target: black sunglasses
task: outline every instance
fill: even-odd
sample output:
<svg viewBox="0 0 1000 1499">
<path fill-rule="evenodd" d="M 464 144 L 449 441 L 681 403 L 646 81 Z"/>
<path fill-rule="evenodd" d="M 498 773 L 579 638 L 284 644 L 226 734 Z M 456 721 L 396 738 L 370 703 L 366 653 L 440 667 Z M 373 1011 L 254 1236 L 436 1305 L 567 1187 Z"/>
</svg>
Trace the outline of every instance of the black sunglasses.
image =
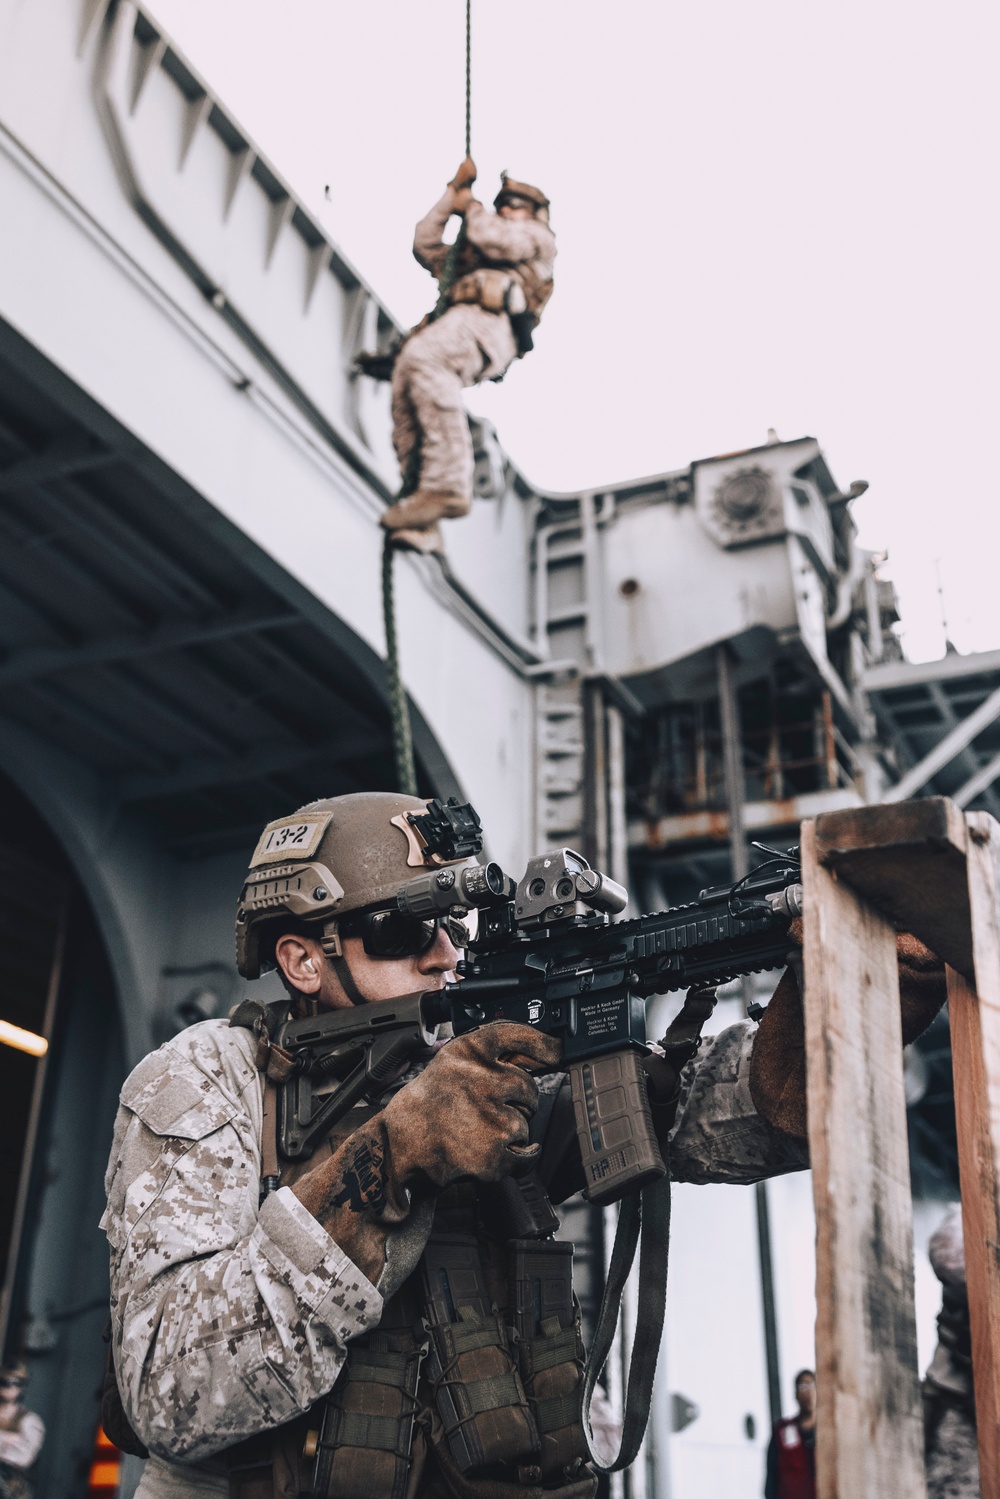
<svg viewBox="0 0 1000 1499">
<path fill-rule="evenodd" d="M 340 935 L 360 937 L 367 955 L 377 958 L 399 958 L 416 957 L 428 951 L 436 939 L 438 930 L 443 928 L 456 948 L 465 949 L 470 941 L 469 928 L 464 921 L 449 915 L 421 919 L 394 908 L 348 914 L 339 923 Z"/>
</svg>

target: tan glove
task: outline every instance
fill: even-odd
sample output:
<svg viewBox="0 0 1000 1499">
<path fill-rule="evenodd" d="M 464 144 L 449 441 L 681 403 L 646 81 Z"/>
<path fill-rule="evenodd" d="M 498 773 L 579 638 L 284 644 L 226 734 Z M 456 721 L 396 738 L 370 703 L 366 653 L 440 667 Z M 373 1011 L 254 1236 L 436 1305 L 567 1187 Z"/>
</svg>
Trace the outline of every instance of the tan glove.
<svg viewBox="0 0 1000 1499">
<path fill-rule="evenodd" d="M 462 162 L 448 185 L 456 190 L 469 188 L 477 179 L 477 167 L 471 156 L 467 156 Z"/>
<path fill-rule="evenodd" d="M 386 1263 L 389 1240 L 403 1231 L 414 1201 L 427 1200 L 437 1190 L 464 1176 L 494 1182 L 534 1159 L 541 1147 L 528 1143 L 528 1121 L 537 1108 L 538 1089 L 528 1071 L 549 1072 L 559 1063 L 561 1043 L 529 1027 L 499 1021 L 446 1044 L 416 1079 L 401 1089 L 381 1112 L 348 1137 L 332 1156 L 298 1180 L 291 1190 L 374 1285 L 379 1281 Z"/>
<path fill-rule="evenodd" d="M 749 1084 L 755 1108 L 769 1123 L 791 1135 L 807 1138 L 806 1067 L 803 1012 L 795 972 L 789 967 L 784 973 L 762 1018 L 752 1048 Z M 900 933 L 896 937 L 903 1045 L 911 1043 L 928 1027 L 947 998 L 947 991 L 943 962 L 911 933 Z M 802 939 L 802 923 L 794 921 L 789 935 L 800 944 Z"/>
</svg>

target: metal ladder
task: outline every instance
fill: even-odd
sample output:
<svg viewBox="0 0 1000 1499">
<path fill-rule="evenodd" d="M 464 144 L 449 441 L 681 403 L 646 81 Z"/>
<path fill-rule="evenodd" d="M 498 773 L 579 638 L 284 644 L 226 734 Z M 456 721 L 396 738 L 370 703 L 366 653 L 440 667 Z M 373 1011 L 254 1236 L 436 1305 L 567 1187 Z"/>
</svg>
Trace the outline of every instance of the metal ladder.
<svg viewBox="0 0 1000 1499">
<path fill-rule="evenodd" d="M 567 845 L 585 853 L 592 863 L 625 882 L 623 730 L 620 713 L 613 699 L 624 691 L 602 675 L 602 635 L 599 531 L 613 513 L 613 495 L 586 491 L 572 499 L 539 502 L 534 535 L 533 577 L 535 645 L 545 660 L 536 668 L 535 711 L 536 777 L 536 849 Z"/>
</svg>

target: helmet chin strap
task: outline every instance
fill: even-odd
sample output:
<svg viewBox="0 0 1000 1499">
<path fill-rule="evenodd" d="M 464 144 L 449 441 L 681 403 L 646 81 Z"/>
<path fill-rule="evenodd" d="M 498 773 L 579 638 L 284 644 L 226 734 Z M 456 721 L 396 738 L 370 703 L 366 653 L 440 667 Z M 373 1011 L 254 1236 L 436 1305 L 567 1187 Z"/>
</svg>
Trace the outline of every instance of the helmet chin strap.
<svg viewBox="0 0 1000 1499">
<path fill-rule="evenodd" d="M 371 1002 L 362 993 L 357 985 L 346 958 L 342 954 L 334 955 L 330 954 L 328 959 L 341 986 L 354 1006 L 366 1005 Z"/>
<path fill-rule="evenodd" d="M 324 924 L 321 941 L 322 950 L 326 959 L 330 964 L 342 988 L 354 1006 L 366 1005 L 371 1002 L 360 990 L 344 955 L 337 921 L 333 918 Z"/>
</svg>

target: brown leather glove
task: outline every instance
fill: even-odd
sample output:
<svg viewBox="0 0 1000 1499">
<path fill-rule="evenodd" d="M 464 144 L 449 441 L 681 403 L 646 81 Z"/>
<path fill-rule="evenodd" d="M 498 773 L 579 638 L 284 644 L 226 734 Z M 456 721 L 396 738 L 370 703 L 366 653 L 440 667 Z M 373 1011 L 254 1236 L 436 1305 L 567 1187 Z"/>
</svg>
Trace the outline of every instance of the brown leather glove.
<svg viewBox="0 0 1000 1499">
<path fill-rule="evenodd" d="M 494 1182 L 534 1159 L 541 1147 L 528 1143 L 528 1121 L 537 1108 L 538 1088 L 528 1071 L 549 1072 L 559 1063 L 561 1043 L 527 1026 L 498 1022 L 451 1041 L 438 1052 L 420 1075 L 394 1095 L 387 1107 L 349 1136 L 332 1156 L 294 1183 L 293 1192 L 374 1285 L 381 1278 L 394 1239 L 397 1265 L 392 1281 L 398 1285 L 408 1272 L 401 1265 L 419 1257 L 431 1222 L 425 1213 L 423 1232 L 401 1248 L 414 1202 L 429 1200 L 435 1191 L 464 1176 Z"/>
<path fill-rule="evenodd" d="M 751 1095 L 757 1112 L 783 1132 L 805 1139 L 807 1134 L 805 1037 L 802 1008 L 795 971 L 788 967 L 779 982 L 754 1037 L 749 1080 Z M 943 962 L 911 933 L 900 933 L 896 939 L 899 974 L 903 1045 L 909 1044 L 928 1027 L 946 999 L 947 993 Z M 792 924 L 790 936 L 801 944 L 801 920 Z"/>
<path fill-rule="evenodd" d="M 464 1176 L 490 1182 L 498 1180 L 537 1157 L 541 1146 L 528 1143 L 528 1122 L 537 1109 L 538 1089 L 529 1073 L 551 1071 L 559 1064 L 562 1043 L 530 1027 L 507 1022 L 494 1022 L 446 1044 L 419 1076 L 394 1097 L 383 1113 L 391 1132 L 394 1157 L 406 1186 L 419 1185 L 425 1180 L 439 1189 Z"/>
<path fill-rule="evenodd" d="M 456 190 L 470 187 L 476 181 L 478 173 L 476 165 L 471 156 L 467 156 L 462 162 L 448 185 Z"/>
</svg>

